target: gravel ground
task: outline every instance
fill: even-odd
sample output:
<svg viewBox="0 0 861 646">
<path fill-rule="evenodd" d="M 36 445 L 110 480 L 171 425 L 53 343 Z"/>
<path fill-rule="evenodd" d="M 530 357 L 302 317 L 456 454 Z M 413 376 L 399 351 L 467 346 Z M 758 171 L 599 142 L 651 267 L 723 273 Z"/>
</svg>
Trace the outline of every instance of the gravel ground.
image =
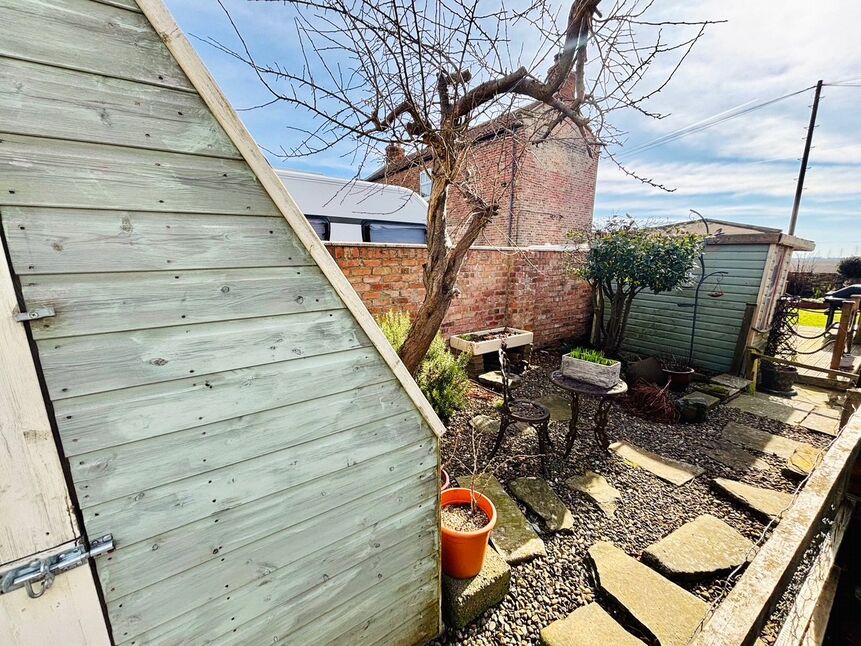
<svg viewBox="0 0 861 646">
<path fill-rule="evenodd" d="M 551 422 L 551 435 L 557 452 L 547 458 L 551 473 L 550 484 L 575 516 L 575 531 L 571 534 L 547 534 L 539 519 L 522 508 L 546 542 L 548 556 L 512 567 L 511 590 L 502 603 L 459 632 L 448 631 L 436 644 L 538 644 L 540 629 L 596 598 L 632 632 L 637 632 L 597 590 L 586 555 L 588 547 L 598 540 L 609 540 L 636 558 L 644 548 L 701 514 L 709 513 L 721 518 L 753 541 L 761 539 L 767 523 L 712 490 L 708 482 L 715 477 L 742 479 L 748 483 L 791 492 L 797 484 L 781 472 L 782 461 L 774 456 L 756 454 L 774 467 L 764 472 L 750 468 L 742 472 L 712 460 L 700 450 L 704 441 L 716 438 L 727 421 L 736 421 L 824 448 L 831 438 L 722 406 L 710 412 L 707 423 L 687 425 L 656 424 L 629 414 L 614 406 L 607 431 L 611 441 L 624 438 L 643 448 L 705 468 L 707 473 L 678 488 L 599 450 L 591 430 L 594 402 L 581 398 L 580 436 L 568 461 L 562 461 L 559 452 L 568 422 Z M 452 420 L 443 442 L 443 463 L 453 477 L 466 472 L 474 450 L 482 466 L 495 438 L 470 431 L 469 421 L 475 414 L 499 415 L 493 404 L 498 397 L 476 386 L 467 407 Z M 499 454 L 488 469 L 503 483 L 517 476 L 540 475 L 535 433 L 515 433 L 510 430 Z M 614 519 L 607 518 L 584 494 L 567 489 L 565 479 L 591 469 L 605 476 L 623 495 Z M 533 354 L 534 367 L 525 375 L 517 397 L 534 398 L 557 391 L 549 381 L 549 372 L 558 368 L 561 352 L 541 351 Z M 710 604 L 722 597 L 725 578 L 682 585 Z"/>
</svg>

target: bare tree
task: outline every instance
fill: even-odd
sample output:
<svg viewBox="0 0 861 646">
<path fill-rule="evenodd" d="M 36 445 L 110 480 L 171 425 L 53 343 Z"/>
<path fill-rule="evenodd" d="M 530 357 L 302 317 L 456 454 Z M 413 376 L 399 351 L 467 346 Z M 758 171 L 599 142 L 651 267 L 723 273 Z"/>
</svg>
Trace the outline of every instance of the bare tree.
<svg viewBox="0 0 861 646">
<path fill-rule="evenodd" d="M 514 4 L 473 0 L 279 0 L 295 26 L 300 57 L 285 64 L 260 62 L 231 17 L 241 47 L 231 48 L 215 41 L 211 43 L 250 65 L 272 97 L 270 103 L 284 102 L 315 117 L 315 126 L 300 130 L 299 144 L 281 152 L 288 157 L 312 155 L 348 141 L 361 163 L 390 145 L 402 146 L 416 163 L 426 166 L 431 178 L 427 217 L 428 258 L 422 275 L 426 294 L 399 355 L 409 370 L 415 373 L 457 293 L 456 280 L 468 251 L 500 209 L 501 184 L 477 177 L 471 151 L 475 126 L 488 121 L 504 131 L 512 115 L 529 124 L 529 141 L 568 140 L 596 156 L 600 147 L 621 143 L 622 133 L 611 126 L 609 117 L 619 109 L 636 110 L 652 118 L 662 118 L 644 105 L 666 85 L 711 21 L 650 20 L 647 15 L 655 0 L 616 0 L 606 16 L 597 8 L 601 0 L 574 0 L 561 8 L 549 0 L 514 0 Z M 447 206 L 454 195 L 469 205 L 468 215 L 454 224 L 447 216 Z M 677 36 L 671 43 L 665 39 L 665 30 Z"/>
</svg>

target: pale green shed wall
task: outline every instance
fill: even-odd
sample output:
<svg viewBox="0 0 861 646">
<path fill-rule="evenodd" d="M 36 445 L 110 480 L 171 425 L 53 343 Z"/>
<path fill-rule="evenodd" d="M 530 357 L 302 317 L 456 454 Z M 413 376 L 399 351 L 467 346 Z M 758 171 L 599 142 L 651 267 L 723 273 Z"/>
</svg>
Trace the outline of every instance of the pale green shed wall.
<svg viewBox="0 0 861 646">
<path fill-rule="evenodd" d="M 95 561 L 116 644 L 395 643 L 425 641 L 439 626 L 438 441 L 413 402 L 286 221 L 146 19 L 131 0 L 0 0 L 0 221 L 26 308 L 53 305 L 57 316 L 31 323 L 46 386 L 88 536 L 112 533 L 118 550 Z"/>
<path fill-rule="evenodd" d="M 709 297 L 716 280 L 708 279 L 700 291 L 693 359 L 694 366 L 716 371 L 727 371 L 731 366 L 746 304 L 756 303 L 762 281 L 769 249 L 768 244 L 721 245 L 706 245 L 704 256 L 706 272 L 724 270 L 730 273 L 721 281 L 722 298 Z M 693 309 L 689 307 L 678 307 L 678 303 L 693 304 L 695 288 L 684 288 L 671 292 L 656 294 L 645 291 L 636 297 L 632 306 L 623 348 L 629 351 L 645 355 L 673 354 L 686 359 L 688 353 Z"/>
</svg>

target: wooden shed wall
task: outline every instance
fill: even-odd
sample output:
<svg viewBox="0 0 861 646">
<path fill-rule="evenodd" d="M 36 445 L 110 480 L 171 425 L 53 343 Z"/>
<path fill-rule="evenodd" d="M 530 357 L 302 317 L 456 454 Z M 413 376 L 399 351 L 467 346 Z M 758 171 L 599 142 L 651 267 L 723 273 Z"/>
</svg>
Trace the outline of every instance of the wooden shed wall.
<svg viewBox="0 0 861 646">
<path fill-rule="evenodd" d="M 89 537 L 111 532 L 119 549 L 96 564 L 115 641 L 122 644 L 285 643 L 412 643 L 434 636 L 439 620 L 437 439 L 413 402 L 143 14 L 132 0 L 0 0 L 0 116 L 0 222 L 26 308 L 53 305 L 58 315 L 30 324 L 56 422 Z"/>
<path fill-rule="evenodd" d="M 693 359 L 693 365 L 716 371 L 724 371 L 730 369 L 746 305 L 757 302 L 770 245 L 743 245 L 721 244 L 707 245 L 704 255 L 706 273 L 722 270 L 730 273 L 721 281 L 722 297 L 714 298 L 708 296 L 717 281 L 710 279 L 701 287 Z M 636 353 L 656 355 L 670 353 L 686 359 L 689 347 L 692 317 L 692 307 L 678 307 L 678 303 L 692 305 L 695 291 L 692 287 L 655 295 L 646 291 L 639 294 L 633 302 L 623 348 Z"/>
</svg>

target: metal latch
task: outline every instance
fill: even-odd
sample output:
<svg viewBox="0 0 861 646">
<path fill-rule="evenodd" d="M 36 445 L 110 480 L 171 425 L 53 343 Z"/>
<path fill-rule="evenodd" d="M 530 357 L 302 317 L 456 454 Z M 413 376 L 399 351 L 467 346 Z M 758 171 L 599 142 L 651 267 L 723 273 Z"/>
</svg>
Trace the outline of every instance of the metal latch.
<svg viewBox="0 0 861 646">
<path fill-rule="evenodd" d="M 21 322 L 40 319 L 55 316 L 55 311 L 53 307 L 45 306 L 23 312 L 15 313 L 14 317 L 16 321 Z"/>
<path fill-rule="evenodd" d="M 4 594 L 25 586 L 29 598 L 37 598 L 43 595 L 47 589 L 52 586 L 55 576 L 84 564 L 89 559 L 114 550 L 113 538 L 110 533 L 91 542 L 89 551 L 80 545 L 55 555 L 39 559 L 35 559 L 24 565 L 0 573 L 0 594 Z"/>
</svg>

